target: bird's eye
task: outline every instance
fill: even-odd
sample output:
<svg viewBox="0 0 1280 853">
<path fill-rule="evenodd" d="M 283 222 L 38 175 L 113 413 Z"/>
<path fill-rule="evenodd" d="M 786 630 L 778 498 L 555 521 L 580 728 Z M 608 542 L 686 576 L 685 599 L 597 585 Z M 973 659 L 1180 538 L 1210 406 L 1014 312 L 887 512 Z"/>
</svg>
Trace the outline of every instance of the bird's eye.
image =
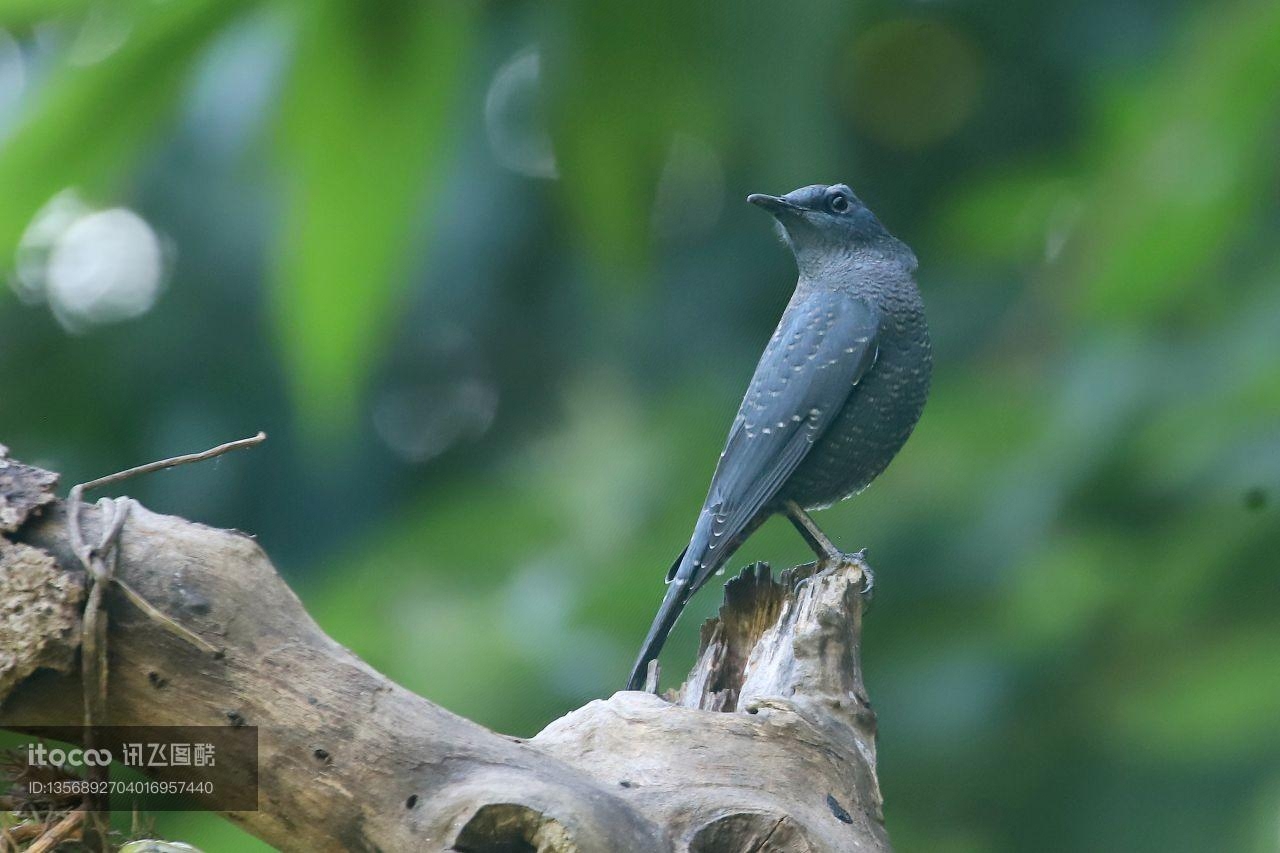
<svg viewBox="0 0 1280 853">
<path fill-rule="evenodd" d="M 831 210 L 836 213 L 843 213 L 847 211 L 850 206 L 848 198 L 842 194 L 835 194 L 830 199 L 828 203 Z"/>
</svg>

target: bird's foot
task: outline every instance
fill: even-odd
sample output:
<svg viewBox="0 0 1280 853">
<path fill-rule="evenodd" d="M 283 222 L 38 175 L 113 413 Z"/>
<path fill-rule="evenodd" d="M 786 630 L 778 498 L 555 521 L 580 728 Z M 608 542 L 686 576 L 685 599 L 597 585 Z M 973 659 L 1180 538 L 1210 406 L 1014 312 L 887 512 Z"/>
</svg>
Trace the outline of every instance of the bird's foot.
<svg viewBox="0 0 1280 853">
<path fill-rule="evenodd" d="M 860 593 L 863 599 L 868 602 L 873 598 L 873 593 L 875 585 L 875 576 L 873 570 L 863 562 L 861 569 L 863 576 L 863 584 L 860 590 Z"/>
<path fill-rule="evenodd" d="M 860 594 L 865 600 L 870 601 L 875 583 L 874 573 L 866 563 L 866 548 L 853 553 L 846 553 L 838 551 L 833 551 L 818 561 L 818 573 L 824 573 L 834 571 L 845 566 L 856 566 L 861 572 L 863 576 L 863 583 L 860 589 Z"/>
</svg>

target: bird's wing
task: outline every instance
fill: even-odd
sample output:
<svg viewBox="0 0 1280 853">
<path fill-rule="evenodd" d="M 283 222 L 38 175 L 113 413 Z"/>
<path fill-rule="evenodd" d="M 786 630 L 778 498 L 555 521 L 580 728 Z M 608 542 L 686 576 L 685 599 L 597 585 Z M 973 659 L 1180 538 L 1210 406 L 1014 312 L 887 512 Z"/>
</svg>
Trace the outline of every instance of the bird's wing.
<svg viewBox="0 0 1280 853">
<path fill-rule="evenodd" d="M 715 472 L 703 513 L 705 542 L 693 543 L 695 550 L 707 549 L 694 568 L 695 589 L 720 563 L 710 552 L 733 541 L 776 495 L 811 447 L 840 412 L 854 387 L 876 360 L 879 311 L 863 299 L 833 292 L 807 295 L 787 308 L 756 369 Z"/>
</svg>

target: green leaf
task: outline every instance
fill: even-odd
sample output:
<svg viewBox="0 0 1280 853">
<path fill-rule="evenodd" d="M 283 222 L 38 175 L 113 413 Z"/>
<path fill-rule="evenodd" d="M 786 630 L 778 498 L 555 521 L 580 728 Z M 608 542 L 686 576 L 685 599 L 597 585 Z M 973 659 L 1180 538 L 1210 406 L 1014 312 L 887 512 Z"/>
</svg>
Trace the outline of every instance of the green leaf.
<svg viewBox="0 0 1280 853">
<path fill-rule="evenodd" d="M 64 14 L 82 11 L 91 4 L 93 0 L 0 0 L 0 25 L 11 27 L 30 24 L 51 19 Z"/>
<path fill-rule="evenodd" d="M 1197 297 L 1204 272 L 1232 246 L 1234 236 L 1267 197 L 1278 170 L 1273 128 L 1280 115 L 1280 6 L 1269 0 L 1248 0 L 1202 12 L 1186 43 L 1149 84 L 1130 89 L 1113 103 L 1096 157 L 1100 165 L 1094 196 L 1083 219 L 1090 224 L 1078 237 L 1079 273 L 1086 285 L 1080 296 L 1085 315 L 1093 319 L 1122 322 L 1159 314 Z"/>
<path fill-rule="evenodd" d="M 196 53 L 227 20 L 248 5 L 244 0 L 194 0 L 185 2 L 139 4 L 130 34 L 118 51 L 90 66 L 60 68 L 37 101 L 37 106 L 0 150 L 0 183 L 4 196 L 0 209 L 0 258 L 10 258 L 33 215 L 58 191 L 74 185 L 90 196 L 104 196 L 127 170 L 175 102 Z"/>
<path fill-rule="evenodd" d="M 472 47 L 475 8 L 467 2 L 405 2 L 375 5 L 329 0 L 305 7 L 292 81 L 286 95 L 280 151 L 286 181 L 284 230 L 278 245 L 274 294 L 275 320 L 301 421 L 312 436 L 331 436 L 351 425 L 362 388 L 378 356 L 403 289 L 410 236 L 418 230 L 425 186 L 442 161 L 459 80 Z"/>
<path fill-rule="evenodd" d="M 697 4 L 668 0 L 648 4 L 605 0 L 576 0 L 568 5 L 566 33 L 551 45 L 547 67 L 557 159 L 570 211 L 595 260 L 622 281 L 646 262 L 653 198 L 658 178 L 677 130 L 705 136 L 719 124 L 707 60 L 714 53 L 705 42 L 711 22 Z"/>
</svg>

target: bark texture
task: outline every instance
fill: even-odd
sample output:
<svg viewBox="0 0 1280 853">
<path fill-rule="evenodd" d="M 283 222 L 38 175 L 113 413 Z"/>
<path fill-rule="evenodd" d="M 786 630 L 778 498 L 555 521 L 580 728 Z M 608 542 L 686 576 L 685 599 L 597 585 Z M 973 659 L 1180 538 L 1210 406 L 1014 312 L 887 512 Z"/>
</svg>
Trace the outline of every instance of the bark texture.
<svg viewBox="0 0 1280 853">
<path fill-rule="evenodd" d="M 389 681 L 321 632 L 252 537 L 150 512 L 134 503 L 118 539 L 117 577 L 168 617 L 207 642 L 203 648 L 145 614 L 117 586 L 107 591 L 110 632 L 108 722 L 123 725 L 255 725 L 259 727 L 259 810 L 225 815 L 283 851 L 411 850 L 678 853 L 758 851 L 852 851 L 888 849 L 874 767 L 874 717 L 865 697 L 858 658 L 863 565 L 854 562 L 819 572 L 807 565 L 770 580 L 768 567 L 754 566 L 729 583 L 720 617 L 705 624 L 699 661 L 683 686 L 666 697 L 624 691 L 565 715 L 529 741 L 497 734 L 440 708 Z M 86 578 L 69 542 L 66 505 L 24 495 L 25 510 L 0 538 L 0 600 L 7 607 L 0 635 L 0 727 L 25 728 L 79 723 L 82 696 L 76 662 Z M 235 785 L 250 769 L 230 757 L 213 768 L 217 785 Z M 81 507 L 85 541 L 98 541 L 101 510 Z M 0 513 L 8 505 L 0 476 Z M 16 602 L 24 621 L 10 618 Z"/>
</svg>

